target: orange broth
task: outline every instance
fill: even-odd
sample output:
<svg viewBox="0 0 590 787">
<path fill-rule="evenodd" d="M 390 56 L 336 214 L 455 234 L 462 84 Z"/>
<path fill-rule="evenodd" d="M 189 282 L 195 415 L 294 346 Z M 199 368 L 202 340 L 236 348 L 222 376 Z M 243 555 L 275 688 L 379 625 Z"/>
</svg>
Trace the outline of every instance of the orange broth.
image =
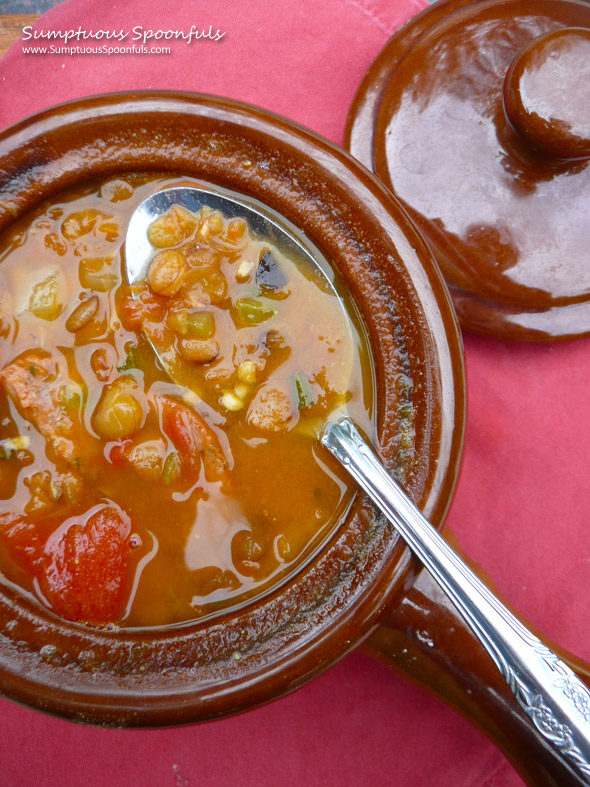
<svg viewBox="0 0 590 787">
<path fill-rule="evenodd" d="M 318 432 L 327 415 L 343 404 L 359 423 L 369 429 L 373 397 L 372 373 L 362 329 L 346 319 L 339 300 L 308 270 L 264 238 L 256 237 L 242 218 L 230 219 L 206 207 L 197 214 L 175 207 L 149 228 L 154 254 L 145 282 L 131 287 L 124 279 L 122 249 L 131 212 L 152 192 L 189 181 L 150 175 L 125 175 L 71 190 L 15 222 L 0 240 L 0 567 L 3 579 L 65 619 L 92 625 L 144 627 L 183 623 L 241 603 L 281 582 L 330 535 L 349 506 L 355 490 L 347 475 L 319 444 Z"/>
</svg>

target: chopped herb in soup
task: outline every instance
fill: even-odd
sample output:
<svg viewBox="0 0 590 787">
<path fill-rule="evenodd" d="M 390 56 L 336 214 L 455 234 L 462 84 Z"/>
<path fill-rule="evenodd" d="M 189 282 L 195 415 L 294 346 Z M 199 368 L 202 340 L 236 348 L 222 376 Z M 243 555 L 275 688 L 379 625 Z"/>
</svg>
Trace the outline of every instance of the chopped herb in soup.
<svg viewBox="0 0 590 787">
<path fill-rule="evenodd" d="M 0 572 L 4 578 L 64 619 L 92 625 L 155 626 L 192 620 L 248 599 L 286 577 L 335 527 L 354 494 L 346 474 L 317 442 L 318 428 L 334 409 L 345 404 L 362 423 L 372 400 L 371 378 L 358 333 L 345 317 L 337 298 L 270 240 L 255 236 L 243 218 L 229 218 L 205 206 L 196 214 L 176 205 L 150 225 L 147 236 L 154 250 L 145 281 L 130 286 L 123 277 L 122 248 L 130 214 L 148 194 L 180 181 L 152 176 L 124 176 L 69 192 L 15 222 L 0 241 Z"/>
</svg>

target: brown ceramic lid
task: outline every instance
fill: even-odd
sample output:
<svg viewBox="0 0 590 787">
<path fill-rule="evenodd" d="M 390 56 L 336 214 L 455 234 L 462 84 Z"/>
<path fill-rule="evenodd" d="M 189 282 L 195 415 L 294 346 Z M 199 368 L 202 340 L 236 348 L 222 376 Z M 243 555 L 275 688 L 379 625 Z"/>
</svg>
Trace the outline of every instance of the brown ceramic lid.
<svg viewBox="0 0 590 787">
<path fill-rule="evenodd" d="M 353 102 L 345 140 L 352 153 L 375 172 L 405 205 L 430 245 L 446 279 L 462 324 L 470 329 L 516 339 L 542 340 L 590 335 L 590 23 L 590 4 L 573 0 L 515 0 L 491 1 L 443 0 L 417 16 L 391 38 L 369 70 Z"/>
</svg>

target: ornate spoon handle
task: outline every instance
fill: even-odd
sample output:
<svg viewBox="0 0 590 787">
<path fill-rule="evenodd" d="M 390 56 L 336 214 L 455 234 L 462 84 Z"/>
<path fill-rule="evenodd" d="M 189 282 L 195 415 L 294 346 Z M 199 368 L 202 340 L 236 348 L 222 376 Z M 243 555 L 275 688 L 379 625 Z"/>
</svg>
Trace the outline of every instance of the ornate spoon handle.
<svg viewBox="0 0 590 787">
<path fill-rule="evenodd" d="M 508 610 L 464 563 L 389 475 L 349 419 L 344 418 L 327 424 L 321 442 L 330 450 L 374 501 L 454 603 L 496 664 L 518 701 L 548 747 L 560 761 L 571 778 L 582 784 L 590 784 L 590 691 L 571 669 L 566 665 L 518 620 Z"/>
</svg>

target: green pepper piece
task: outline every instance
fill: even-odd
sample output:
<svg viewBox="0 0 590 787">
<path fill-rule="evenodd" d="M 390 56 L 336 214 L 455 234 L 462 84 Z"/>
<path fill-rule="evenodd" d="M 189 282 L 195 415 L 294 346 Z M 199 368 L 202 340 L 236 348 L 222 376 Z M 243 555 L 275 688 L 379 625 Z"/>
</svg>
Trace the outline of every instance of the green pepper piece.
<svg viewBox="0 0 590 787">
<path fill-rule="evenodd" d="M 293 380 L 297 394 L 298 404 L 298 409 L 305 409 L 312 406 L 315 402 L 313 392 L 308 378 L 304 372 L 300 371 L 293 375 Z"/>
<path fill-rule="evenodd" d="M 79 392 L 70 384 L 65 384 L 60 390 L 59 394 L 61 403 L 66 410 L 79 410 L 81 403 L 81 398 Z"/>
<path fill-rule="evenodd" d="M 197 312 L 188 312 L 183 320 L 188 334 L 201 338 L 211 338 L 215 333 L 216 328 L 215 323 L 215 318 L 212 312 L 204 311 Z"/>
<path fill-rule="evenodd" d="M 249 325 L 257 325 L 267 320 L 276 314 L 276 310 L 258 299 L 252 298 L 241 298 L 236 301 L 235 306 L 235 310 L 240 321 Z"/>
<path fill-rule="evenodd" d="M 139 361 L 139 356 L 138 347 L 135 343 L 129 346 L 128 353 L 127 357 L 123 364 L 117 367 L 117 370 L 121 372 L 124 371 L 135 368 L 140 368 Z"/>
<path fill-rule="evenodd" d="M 168 486 L 174 482 L 179 477 L 181 469 L 181 458 L 178 452 L 172 452 L 167 455 L 162 472 L 162 480 L 165 485 Z"/>
</svg>

